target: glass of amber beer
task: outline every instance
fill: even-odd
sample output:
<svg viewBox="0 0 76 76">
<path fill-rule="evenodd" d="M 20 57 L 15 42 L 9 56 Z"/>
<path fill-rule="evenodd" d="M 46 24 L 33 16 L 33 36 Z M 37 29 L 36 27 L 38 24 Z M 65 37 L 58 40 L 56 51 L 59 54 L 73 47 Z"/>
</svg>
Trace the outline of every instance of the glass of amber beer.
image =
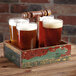
<svg viewBox="0 0 76 76">
<path fill-rule="evenodd" d="M 49 46 L 58 45 L 59 44 L 61 40 L 61 36 L 63 24 L 63 20 L 59 19 L 54 19 L 50 20 L 48 19 L 44 19 L 43 22 L 43 27 L 45 36 L 44 39 L 44 46 Z"/>
<path fill-rule="evenodd" d="M 36 44 L 37 34 L 37 24 L 35 23 L 21 23 L 17 24 L 19 26 L 17 26 L 18 40 L 18 45 L 20 49 L 24 50 L 36 48 Z M 24 26 L 25 25 L 27 26 Z"/>
<path fill-rule="evenodd" d="M 39 47 L 43 47 L 44 45 L 44 33 L 43 24 L 43 20 L 49 18 L 50 20 L 55 18 L 54 17 L 53 15 L 49 16 L 44 16 L 39 18 L 38 29 L 38 33 L 39 43 Z"/>
<path fill-rule="evenodd" d="M 18 22 L 24 22 L 29 23 L 29 19 L 16 18 L 13 18 L 9 19 L 9 25 L 10 35 L 10 39 L 12 44 L 17 46 L 17 33 L 16 26 Z"/>
</svg>

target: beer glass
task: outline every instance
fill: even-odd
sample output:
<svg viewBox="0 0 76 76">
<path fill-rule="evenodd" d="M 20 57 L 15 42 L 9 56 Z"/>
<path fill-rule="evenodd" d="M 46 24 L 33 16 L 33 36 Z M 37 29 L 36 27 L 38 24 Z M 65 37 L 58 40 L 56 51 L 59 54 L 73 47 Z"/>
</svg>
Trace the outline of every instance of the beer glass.
<svg viewBox="0 0 76 76">
<path fill-rule="evenodd" d="M 10 39 L 12 44 L 17 46 L 17 33 L 16 26 L 18 22 L 24 22 L 29 23 L 29 19 L 16 18 L 13 18 L 9 19 L 9 25 L 10 35 Z"/>
<path fill-rule="evenodd" d="M 37 24 L 35 23 L 22 23 L 24 24 L 21 23 L 16 24 L 19 25 L 17 27 L 18 41 L 18 45 L 20 49 L 24 50 L 36 48 L 36 44 L 37 34 Z M 24 26 L 25 25 L 27 26 Z"/>
<path fill-rule="evenodd" d="M 50 19 L 47 19 L 43 20 L 43 27 L 45 36 L 44 37 L 44 46 L 48 46 L 52 45 L 50 46 L 57 45 L 60 43 L 61 39 L 61 35 L 63 24 L 63 20 L 59 19 L 55 19 L 49 20 Z"/>
<path fill-rule="evenodd" d="M 50 16 L 44 16 L 39 18 L 38 31 L 39 29 L 38 33 L 39 31 L 38 35 L 39 41 L 39 47 L 43 47 L 44 45 L 44 35 L 43 22 L 42 23 L 43 19 L 47 19 L 47 18 L 51 20 L 52 19 L 54 19 L 54 16 L 52 15 Z"/>
</svg>

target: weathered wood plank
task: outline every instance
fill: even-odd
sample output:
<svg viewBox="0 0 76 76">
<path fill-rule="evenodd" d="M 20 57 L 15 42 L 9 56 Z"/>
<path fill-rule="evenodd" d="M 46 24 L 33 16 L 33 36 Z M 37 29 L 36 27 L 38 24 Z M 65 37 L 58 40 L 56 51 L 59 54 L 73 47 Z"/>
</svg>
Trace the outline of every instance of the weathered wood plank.
<svg viewBox="0 0 76 76">
<path fill-rule="evenodd" d="M 3 57 L 4 56 L 3 47 L 3 43 L 0 43 L 0 57 Z"/>
</svg>

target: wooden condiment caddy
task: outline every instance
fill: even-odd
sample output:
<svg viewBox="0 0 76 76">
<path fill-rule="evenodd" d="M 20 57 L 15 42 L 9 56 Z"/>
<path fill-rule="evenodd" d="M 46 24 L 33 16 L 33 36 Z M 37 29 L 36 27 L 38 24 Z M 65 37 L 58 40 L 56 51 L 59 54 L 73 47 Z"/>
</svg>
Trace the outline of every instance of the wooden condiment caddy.
<svg viewBox="0 0 76 76">
<path fill-rule="evenodd" d="M 7 40 L 8 41 L 4 41 L 4 53 L 6 58 L 7 58 L 21 68 L 31 67 L 47 64 L 54 63 L 64 61 L 69 60 L 69 58 L 71 55 L 71 45 L 63 41 L 61 41 L 59 45 L 46 47 L 32 49 L 26 50 L 21 50 L 17 47 L 11 44 L 11 41 Z M 51 11 L 49 10 L 40 10 L 42 11 L 37 11 L 25 12 L 21 14 L 23 18 L 30 18 L 34 19 L 38 17 L 38 16 L 42 17 L 40 16 L 47 16 L 51 15 Z"/>
</svg>

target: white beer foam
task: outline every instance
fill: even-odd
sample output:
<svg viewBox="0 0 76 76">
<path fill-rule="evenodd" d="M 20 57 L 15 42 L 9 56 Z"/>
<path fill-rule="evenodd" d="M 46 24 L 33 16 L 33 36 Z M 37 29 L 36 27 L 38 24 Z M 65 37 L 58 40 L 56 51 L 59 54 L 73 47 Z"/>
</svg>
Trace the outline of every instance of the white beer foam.
<svg viewBox="0 0 76 76">
<path fill-rule="evenodd" d="M 51 16 L 46 16 L 40 17 L 40 21 L 43 21 L 45 19 L 54 19 L 54 15 L 49 15 Z"/>
<path fill-rule="evenodd" d="M 37 23 L 18 23 L 16 29 L 17 27 L 17 31 L 18 30 L 28 31 L 37 30 Z"/>
<path fill-rule="evenodd" d="M 9 25 L 12 26 L 17 26 L 15 25 L 19 22 L 24 22 L 29 23 L 29 19 L 25 19 L 19 18 L 13 18 L 9 19 Z"/>
<path fill-rule="evenodd" d="M 63 27 L 63 20 L 59 19 L 51 19 L 53 20 L 48 19 L 44 19 L 43 22 L 43 27 L 47 28 L 51 28 L 56 29 L 54 28 L 59 28 Z"/>
</svg>

